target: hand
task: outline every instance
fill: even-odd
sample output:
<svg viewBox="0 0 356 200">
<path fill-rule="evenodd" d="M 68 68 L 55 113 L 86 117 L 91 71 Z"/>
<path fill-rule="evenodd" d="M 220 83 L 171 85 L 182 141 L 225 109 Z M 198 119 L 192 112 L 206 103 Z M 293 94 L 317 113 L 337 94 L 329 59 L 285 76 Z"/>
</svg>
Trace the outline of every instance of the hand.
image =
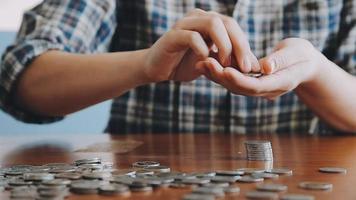
<svg viewBox="0 0 356 200">
<path fill-rule="evenodd" d="M 326 58 L 319 52 L 315 49 L 311 43 L 303 39 L 295 38 L 290 38 L 282 41 L 277 45 L 273 53 L 259 60 L 261 70 L 265 75 L 259 78 L 254 78 L 246 76 L 234 68 L 230 67 L 222 67 L 216 59 L 209 57 L 197 64 L 201 67 L 205 67 L 207 72 L 205 75 L 210 79 L 224 86 L 233 93 L 250 96 L 261 96 L 271 100 L 288 92 L 293 90 L 301 84 L 309 82 L 315 78 L 320 70 L 322 63 Z"/>
<path fill-rule="evenodd" d="M 246 37 L 234 19 L 219 14 L 214 12 L 208 12 L 198 9 L 189 13 L 182 19 L 175 24 L 172 30 L 163 35 L 147 52 L 144 69 L 147 76 L 152 82 L 157 82 L 166 80 L 189 81 L 193 80 L 205 73 L 205 68 L 201 68 L 196 65 L 199 61 L 205 60 L 212 52 L 213 44 L 217 47 L 218 62 L 225 66 L 231 65 L 231 56 L 236 58 L 241 71 L 247 72 L 252 71 L 260 71 L 258 60 L 252 53 Z"/>
</svg>

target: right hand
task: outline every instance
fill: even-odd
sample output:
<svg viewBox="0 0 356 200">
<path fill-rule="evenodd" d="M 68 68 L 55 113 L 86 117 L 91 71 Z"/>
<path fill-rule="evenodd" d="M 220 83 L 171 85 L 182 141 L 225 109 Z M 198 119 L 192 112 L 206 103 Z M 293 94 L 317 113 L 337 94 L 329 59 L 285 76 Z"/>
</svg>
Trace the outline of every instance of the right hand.
<svg viewBox="0 0 356 200">
<path fill-rule="evenodd" d="M 237 66 L 241 72 L 260 71 L 258 60 L 251 51 L 245 35 L 235 20 L 229 17 L 213 12 L 207 12 L 199 9 L 195 9 L 189 13 L 175 24 L 172 29 L 165 34 L 147 51 L 144 69 L 146 75 L 151 82 L 158 82 L 167 80 L 186 81 L 190 81 L 195 79 L 208 71 L 203 67 L 199 67 L 198 62 L 204 60 L 212 54 L 212 46 L 215 45 L 218 50 L 217 55 L 219 63 L 223 66 L 231 66 L 232 61 L 231 58 L 236 58 Z"/>
</svg>

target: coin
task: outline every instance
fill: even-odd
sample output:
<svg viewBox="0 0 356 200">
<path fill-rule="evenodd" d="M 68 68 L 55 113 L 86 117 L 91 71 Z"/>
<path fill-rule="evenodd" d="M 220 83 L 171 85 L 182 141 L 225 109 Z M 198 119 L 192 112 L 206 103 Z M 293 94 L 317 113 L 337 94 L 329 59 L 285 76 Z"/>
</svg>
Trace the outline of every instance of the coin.
<svg viewBox="0 0 356 200">
<path fill-rule="evenodd" d="M 342 173 L 346 174 L 347 172 L 348 171 L 344 168 L 336 167 L 323 167 L 319 168 L 320 173 L 321 172 L 328 173 Z"/>
<path fill-rule="evenodd" d="M 153 161 L 139 161 L 132 164 L 132 166 L 136 168 L 143 168 L 152 167 L 159 166 L 160 164 L 160 163 Z"/>
<path fill-rule="evenodd" d="M 245 76 L 253 77 L 254 78 L 258 78 L 264 75 L 260 72 L 250 72 L 248 73 L 244 73 Z"/>
<path fill-rule="evenodd" d="M 272 179 L 276 179 L 280 176 L 277 174 L 270 173 L 266 173 L 262 172 L 264 173 L 252 173 L 251 176 L 257 178 Z"/>
<path fill-rule="evenodd" d="M 96 194 L 98 191 L 99 186 L 100 188 L 100 183 L 96 181 L 78 181 L 76 182 L 72 182 L 70 186 L 70 191 L 77 194 Z"/>
<path fill-rule="evenodd" d="M 299 187 L 304 188 L 302 189 L 317 190 L 327 190 L 332 189 L 333 185 L 331 183 L 319 182 L 312 182 L 306 181 L 308 182 L 303 182 L 299 183 Z"/>
<path fill-rule="evenodd" d="M 223 188 L 224 192 L 228 194 L 238 194 L 240 192 L 240 188 L 237 186 L 231 186 Z"/>
<path fill-rule="evenodd" d="M 260 200 L 260 199 L 267 200 L 273 200 L 278 199 L 278 194 L 273 192 L 266 192 L 254 191 L 250 191 L 246 193 L 246 197 L 247 199 Z"/>
<path fill-rule="evenodd" d="M 101 158 L 86 158 L 88 159 L 83 159 L 77 160 L 74 162 L 76 165 L 91 164 L 100 164 L 101 162 Z"/>
<path fill-rule="evenodd" d="M 285 168 L 273 168 L 265 171 L 268 173 L 270 173 L 282 175 L 291 176 L 293 173 L 293 171 L 289 169 Z"/>
<path fill-rule="evenodd" d="M 313 200 L 315 199 L 314 196 L 301 194 L 284 194 L 286 195 L 282 195 L 280 199 L 283 200 Z"/>
<path fill-rule="evenodd" d="M 125 185 L 121 184 L 106 184 L 108 185 L 104 185 L 100 187 L 99 188 L 99 193 L 100 195 L 104 195 L 111 196 L 116 195 L 129 193 L 129 187 Z"/>
<path fill-rule="evenodd" d="M 222 197 L 224 196 L 224 192 L 223 188 L 216 187 L 200 186 L 202 187 L 197 187 L 192 190 L 192 193 L 207 194 L 213 195 L 217 197 Z"/>
<path fill-rule="evenodd" d="M 249 140 L 244 142 L 248 160 L 263 161 L 272 161 L 273 159 L 273 155 L 271 143 L 270 141 L 262 140 Z"/>
<path fill-rule="evenodd" d="M 234 176 L 243 175 L 244 173 L 243 171 L 235 170 L 219 170 L 215 172 L 217 176 L 218 175 L 219 177 L 219 175 L 222 176 Z"/>
<path fill-rule="evenodd" d="M 260 184 L 256 186 L 257 190 L 266 191 L 276 192 L 285 191 L 288 189 L 288 186 L 280 184 L 270 183 L 266 183 L 268 184 Z"/>
<path fill-rule="evenodd" d="M 239 179 L 237 181 L 239 182 L 248 183 L 261 182 L 265 180 L 262 178 L 258 178 L 251 176 L 247 175 L 249 176 L 243 176 Z"/>
<path fill-rule="evenodd" d="M 202 194 L 190 193 L 192 194 L 187 194 L 183 196 L 183 200 L 215 200 L 215 196 L 213 195 L 206 194 Z"/>
<path fill-rule="evenodd" d="M 237 176 L 239 175 L 235 176 L 215 176 L 210 179 L 213 182 L 224 182 L 233 183 L 241 179 L 241 176 Z"/>
<path fill-rule="evenodd" d="M 166 166 L 160 165 L 158 166 L 150 166 L 143 169 L 147 170 L 152 171 L 156 173 L 168 173 L 170 172 L 170 168 Z"/>
</svg>

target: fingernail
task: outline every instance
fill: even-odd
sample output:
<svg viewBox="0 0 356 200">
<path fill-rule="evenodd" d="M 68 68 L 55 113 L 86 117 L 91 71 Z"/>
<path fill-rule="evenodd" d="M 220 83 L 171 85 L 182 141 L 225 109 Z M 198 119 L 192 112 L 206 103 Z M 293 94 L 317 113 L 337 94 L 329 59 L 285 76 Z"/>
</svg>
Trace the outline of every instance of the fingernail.
<svg viewBox="0 0 356 200">
<path fill-rule="evenodd" d="M 273 59 L 270 61 L 271 71 L 270 73 L 276 72 L 275 71 L 277 68 L 276 61 Z"/>
<path fill-rule="evenodd" d="M 218 51 L 218 49 L 216 45 L 214 44 L 213 43 L 212 48 L 211 50 L 215 53 L 219 52 Z"/>
</svg>

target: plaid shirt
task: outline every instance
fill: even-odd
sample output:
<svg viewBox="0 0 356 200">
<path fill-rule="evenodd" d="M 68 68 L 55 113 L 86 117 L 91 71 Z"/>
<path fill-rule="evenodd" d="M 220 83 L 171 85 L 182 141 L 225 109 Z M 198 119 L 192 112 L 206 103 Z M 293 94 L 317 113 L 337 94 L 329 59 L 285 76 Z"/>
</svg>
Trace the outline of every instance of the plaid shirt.
<svg viewBox="0 0 356 200">
<path fill-rule="evenodd" d="M 0 82 L 0 105 L 4 110 L 20 120 L 35 123 L 51 122 L 61 119 L 47 116 L 40 116 L 17 107 L 11 98 L 12 91 L 20 74 L 31 62 L 35 57 L 51 49 L 77 53 L 95 53 L 99 52 L 133 50 L 149 47 L 179 19 L 192 9 L 197 8 L 215 11 L 233 17 L 245 31 L 252 49 L 256 56 L 260 58 L 270 53 L 275 45 L 284 38 L 293 37 L 305 38 L 311 42 L 331 60 L 350 73 L 356 75 L 356 0 L 204 0 L 133 0 L 127 1 L 121 0 L 47 0 L 31 10 L 25 13 L 21 29 L 14 44 L 7 49 L 2 58 Z M 235 133 L 308 132 L 314 122 L 316 132 L 333 132 L 334 130 L 321 120 L 316 121 L 315 116 L 298 98 L 293 91 L 273 101 L 255 97 L 249 97 L 231 94 L 224 88 L 200 76 L 196 81 L 180 83 L 170 81 L 138 87 L 115 99 L 112 104 L 111 117 L 106 130 L 111 133 L 158 132 L 230 132 Z"/>
</svg>

